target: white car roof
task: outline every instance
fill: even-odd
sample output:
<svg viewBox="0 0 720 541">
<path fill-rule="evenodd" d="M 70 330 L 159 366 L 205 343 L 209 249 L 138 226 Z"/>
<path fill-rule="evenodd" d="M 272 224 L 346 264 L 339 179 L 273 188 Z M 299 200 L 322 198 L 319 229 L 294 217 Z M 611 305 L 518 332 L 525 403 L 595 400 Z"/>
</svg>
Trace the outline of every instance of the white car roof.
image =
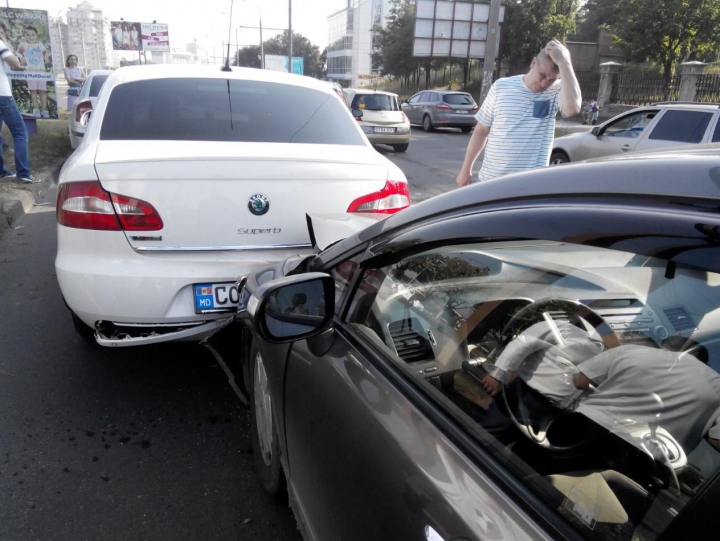
<svg viewBox="0 0 720 541">
<path fill-rule="evenodd" d="M 351 88 L 349 89 L 345 89 L 349 92 L 352 92 L 356 94 L 367 95 L 384 95 L 393 96 L 397 97 L 398 95 L 394 93 L 389 92 L 380 90 L 364 89 L 359 89 Z"/>
<path fill-rule="evenodd" d="M 92 77 L 98 75 L 108 75 L 112 74 L 116 70 L 101 70 L 97 69 L 99 70 L 93 70 L 89 73 L 88 77 Z"/>
<path fill-rule="evenodd" d="M 146 80 L 169 78 L 207 78 L 247 80 L 278 83 L 314 89 L 328 93 L 333 90 L 327 82 L 304 76 L 276 71 L 251 68 L 231 67 L 231 71 L 222 71 L 220 65 L 195 65 L 191 66 L 183 65 L 165 64 L 161 65 L 133 66 L 122 67 L 114 72 L 119 81 L 115 79 L 117 84 Z"/>
</svg>

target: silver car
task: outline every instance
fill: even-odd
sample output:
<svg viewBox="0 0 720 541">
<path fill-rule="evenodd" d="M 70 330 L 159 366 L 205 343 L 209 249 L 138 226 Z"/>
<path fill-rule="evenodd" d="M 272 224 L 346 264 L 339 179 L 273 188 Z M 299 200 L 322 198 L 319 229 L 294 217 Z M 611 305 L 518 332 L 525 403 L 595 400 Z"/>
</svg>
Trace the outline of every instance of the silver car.
<svg viewBox="0 0 720 541">
<path fill-rule="evenodd" d="M 439 127 L 446 128 L 458 128 L 464 133 L 469 133 L 477 123 L 475 116 L 479 108 L 470 94 L 464 92 L 431 90 L 419 92 L 402 104 L 402 109 L 409 119 L 411 124 L 421 125 L 425 131 L 429 132 Z"/>
<path fill-rule="evenodd" d="M 647 151 L 672 147 L 720 141 L 720 111 L 717 104 L 663 102 L 634 109 L 613 118 L 589 131 L 567 135 L 555 139 L 549 165 L 554 165 L 632 152 Z"/>
<path fill-rule="evenodd" d="M 69 136 L 73 150 L 79 146 L 83 139 L 90 116 L 89 114 L 93 109 L 96 104 L 98 95 L 102 87 L 109 75 L 114 72 L 110 70 L 95 70 L 91 72 L 80 90 L 74 89 L 68 89 L 68 95 L 77 95 L 77 99 L 73 106 L 68 124 L 69 124 Z"/>
</svg>

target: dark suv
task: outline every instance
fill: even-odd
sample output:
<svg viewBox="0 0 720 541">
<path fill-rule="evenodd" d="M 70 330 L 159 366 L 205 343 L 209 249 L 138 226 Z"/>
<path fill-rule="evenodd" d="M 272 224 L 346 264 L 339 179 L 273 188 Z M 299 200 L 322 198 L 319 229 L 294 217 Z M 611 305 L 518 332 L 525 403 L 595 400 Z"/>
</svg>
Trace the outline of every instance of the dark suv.
<svg viewBox="0 0 720 541">
<path fill-rule="evenodd" d="M 479 108 L 470 94 L 464 92 L 435 90 L 420 91 L 402 104 L 402 109 L 412 124 L 422 125 L 424 130 L 429 132 L 438 127 L 448 127 L 459 128 L 464 133 L 469 133 L 477 122 L 475 115 Z"/>
</svg>

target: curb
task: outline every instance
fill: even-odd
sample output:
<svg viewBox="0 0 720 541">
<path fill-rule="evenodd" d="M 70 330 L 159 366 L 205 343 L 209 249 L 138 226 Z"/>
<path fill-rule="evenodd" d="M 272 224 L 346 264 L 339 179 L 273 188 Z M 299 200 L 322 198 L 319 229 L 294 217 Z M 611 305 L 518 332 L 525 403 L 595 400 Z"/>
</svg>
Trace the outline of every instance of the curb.
<svg viewBox="0 0 720 541">
<path fill-rule="evenodd" d="M 27 190 L 13 189 L 6 192 L 0 192 L 0 236 L 6 230 L 12 228 L 14 223 L 17 219 L 25 214 L 29 213 L 36 201 L 33 193 Z"/>
</svg>

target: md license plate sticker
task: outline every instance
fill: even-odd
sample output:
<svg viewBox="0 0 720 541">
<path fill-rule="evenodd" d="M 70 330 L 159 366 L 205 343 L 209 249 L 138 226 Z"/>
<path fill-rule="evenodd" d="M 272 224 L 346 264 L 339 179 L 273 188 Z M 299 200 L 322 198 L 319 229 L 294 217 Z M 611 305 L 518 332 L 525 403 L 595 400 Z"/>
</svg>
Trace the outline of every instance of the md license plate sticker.
<svg viewBox="0 0 720 541">
<path fill-rule="evenodd" d="M 215 284 L 194 284 L 195 314 L 207 313 L 227 311 L 235 311 L 239 302 L 239 295 L 236 287 L 234 283 L 219 283 Z"/>
</svg>

